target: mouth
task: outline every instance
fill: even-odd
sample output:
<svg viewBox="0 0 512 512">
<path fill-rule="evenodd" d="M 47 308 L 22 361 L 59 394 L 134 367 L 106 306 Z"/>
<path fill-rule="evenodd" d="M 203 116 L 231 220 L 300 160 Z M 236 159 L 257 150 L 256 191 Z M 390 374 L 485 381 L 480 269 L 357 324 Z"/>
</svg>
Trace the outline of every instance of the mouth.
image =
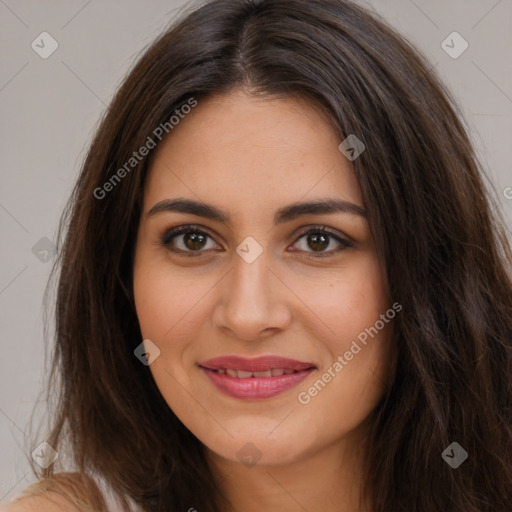
<svg viewBox="0 0 512 512">
<path fill-rule="evenodd" d="M 199 368 L 203 371 L 218 390 L 232 397 L 250 400 L 254 400 L 268 398 L 284 392 L 296 386 L 316 369 L 316 366 L 312 363 L 289 359 L 277 356 L 267 356 L 251 359 L 247 359 L 236 356 L 227 356 L 209 360 L 199 364 Z"/>
<path fill-rule="evenodd" d="M 234 378 L 242 378 L 240 379 L 255 377 L 259 378 L 262 377 L 276 377 L 280 376 L 284 374 L 287 375 L 297 373 L 297 370 L 278 368 L 273 368 L 265 371 L 261 371 L 255 372 L 242 370 L 238 369 L 224 368 L 218 369 L 209 369 L 212 371 L 221 375 L 227 375 Z"/>
</svg>

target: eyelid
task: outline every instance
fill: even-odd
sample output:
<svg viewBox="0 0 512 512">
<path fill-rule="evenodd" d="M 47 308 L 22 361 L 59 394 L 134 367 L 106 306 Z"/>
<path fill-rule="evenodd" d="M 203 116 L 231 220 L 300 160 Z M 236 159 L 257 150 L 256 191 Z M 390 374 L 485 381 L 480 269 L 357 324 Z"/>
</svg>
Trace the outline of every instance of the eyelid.
<svg viewBox="0 0 512 512">
<path fill-rule="evenodd" d="M 302 226 L 298 229 L 291 235 L 293 239 L 298 239 L 311 232 L 317 232 L 317 231 L 325 233 L 341 242 L 354 246 L 356 242 L 353 238 L 340 231 L 322 224 L 309 224 L 311 225 Z"/>
</svg>

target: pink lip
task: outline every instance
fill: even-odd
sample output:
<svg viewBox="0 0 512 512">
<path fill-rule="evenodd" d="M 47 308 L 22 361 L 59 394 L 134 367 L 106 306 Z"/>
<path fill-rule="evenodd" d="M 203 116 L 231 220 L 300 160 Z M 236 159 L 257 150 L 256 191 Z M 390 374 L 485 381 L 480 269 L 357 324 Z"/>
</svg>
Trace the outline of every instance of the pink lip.
<svg viewBox="0 0 512 512">
<path fill-rule="evenodd" d="M 246 359 L 235 356 L 227 356 L 209 360 L 199 365 L 201 369 L 219 390 L 232 397 L 246 399 L 265 399 L 279 394 L 296 386 L 317 368 L 312 364 L 275 356 L 267 356 L 251 359 Z M 216 373 L 216 369 L 233 369 L 257 372 L 269 370 L 275 368 L 294 370 L 295 373 L 269 377 L 258 377 L 238 378 Z"/>
</svg>

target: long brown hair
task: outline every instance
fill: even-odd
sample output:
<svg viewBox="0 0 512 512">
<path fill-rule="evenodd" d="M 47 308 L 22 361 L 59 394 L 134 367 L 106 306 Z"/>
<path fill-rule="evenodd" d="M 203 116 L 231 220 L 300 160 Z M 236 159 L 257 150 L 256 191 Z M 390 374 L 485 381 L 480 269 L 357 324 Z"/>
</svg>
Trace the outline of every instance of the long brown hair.
<svg viewBox="0 0 512 512">
<path fill-rule="evenodd" d="M 397 363 L 394 381 L 374 412 L 363 486 L 375 512 L 511 512 L 512 506 L 512 288 L 510 269 L 512 256 L 504 225 L 463 125 L 457 104 L 421 53 L 375 15 L 349 1 L 331 0 L 212 0 L 186 13 L 147 49 L 122 84 L 98 128 L 59 228 L 59 277 L 56 302 L 55 347 L 51 380 L 57 397 L 52 428 L 45 439 L 59 452 L 67 449 L 80 474 L 98 473 L 116 491 L 143 505 L 146 511 L 184 511 L 217 512 L 228 509 L 207 463 L 203 446 L 175 415 L 161 396 L 148 368 L 133 355 L 142 340 L 133 301 L 132 282 L 133 254 L 146 177 L 154 152 L 126 168 L 133 155 L 185 103 L 242 87 L 263 98 L 302 96 L 327 114 L 341 140 L 354 133 L 367 149 L 353 164 L 392 299 L 403 305 L 403 312 L 395 320 Z M 468 459 L 453 470 L 440 454 L 455 440 L 468 452 Z M 37 474 L 47 482 L 58 481 L 55 464 Z M 121 180 L 113 180 L 113 176 L 125 165 Z M 98 192 L 111 179 L 108 192 Z"/>
</svg>

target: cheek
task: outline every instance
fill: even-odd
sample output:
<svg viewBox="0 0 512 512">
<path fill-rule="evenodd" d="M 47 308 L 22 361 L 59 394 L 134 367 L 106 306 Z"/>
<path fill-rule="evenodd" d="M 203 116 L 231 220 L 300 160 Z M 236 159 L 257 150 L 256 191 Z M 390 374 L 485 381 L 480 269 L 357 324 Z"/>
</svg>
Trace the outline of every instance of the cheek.
<svg viewBox="0 0 512 512">
<path fill-rule="evenodd" d="M 389 299 L 378 261 L 374 254 L 363 254 L 354 255 L 354 259 L 347 267 L 323 273 L 317 272 L 314 278 L 302 279 L 294 290 L 302 298 L 313 314 L 308 315 L 312 323 L 310 327 L 316 335 L 316 339 L 321 337 L 330 347 L 342 348 L 347 341 L 353 339 L 366 328 L 372 326 L 389 307 Z"/>
<path fill-rule="evenodd" d="M 162 331 L 170 320 L 166 314 L 166 310 L 174 305 L 168 301 L 172 301 L 173 295 L 165 285 L 164 279 L 157 279 L 157 274 L 146 267 L 136 267 L 134 274 L 134 295 L 137 314 L 142 334 L 144 338 L 148 338 L 153 340 L 160 339 Z"/>
<path fill-rule="evenodd" d="M 174 269 L 169 269 L 165 262 L 151 259 L 143 253 L 135 265 L 134 274 L 134 292 L 137 315 L 143 336 L 152 339 L 163 341 L 172 334 L 186 326 L 188 322 L 199 311 L 196 307 L 208 290 L 209 280 L 182 275 Z"/>
<path fill-rule="evenodd" d="M 322 360 L 322 371 L 312 386 L 306 389 L 302 387 L 303 405 L 310 400 L 318 410 L 329 409 L 333 403 L 341 404 L 332 413 L 333 424 L 362 421 L 378 402 L 389 380 L 394 349 L 392 326 L 396 312 L 392 309 L 377 258 L 374 254 L 360 257 L 356 264 L 352 265 L 350 271 L 326 285 L 310 289 L 308 304 L 315 313 L 314 320 L 309 326 L 311 337 L 321 340 L 323 346 L 327 349 Z"/>
<path fill-rule="evenodd" d="M 395 312 L 380 294 L 361 290 L 350 299 L 351 308 L 345 308 L 339 305 L 330 317 L 326 317 L 335 335 L 330 333 L 321 339 L 326 350 L 321 370 L 316 377 L 298 390 L 297 402 L 304 408 L 304 414 L 310 423 L 309 428 L 314 424 L 326 439 L 335 439 L 353 430 L 367 418 L 378 404 L 389 385 L 392 377 L 392 365 L 395 348 L 393 333 L 393 319 Z M 383 314 L 386 320 L 381 320 Z"/>
<path fill-rule="evenodd" d="M 170 407 L 174 409 L 176 405 L 189 399 L 177 383 L 181 383 L 188 387 L 188 367 L 183 366 L 184 358 L 190 364 L 190 340 L 194 338 L 198 314 L 201 310 L 197 305 L 204 294 L 201 290 L 200 282 L 189 279 L 180 279 L 179 273 L 166 271 L 166 265 L 154 260 L 150 263 L 141 256 L 134 270 L 134 294 L 137 315 L 143 339 L 148 339 L 160 349 L 159 356 L 151 364 L 149 368 L 158 387 Z"/>
</svg>

